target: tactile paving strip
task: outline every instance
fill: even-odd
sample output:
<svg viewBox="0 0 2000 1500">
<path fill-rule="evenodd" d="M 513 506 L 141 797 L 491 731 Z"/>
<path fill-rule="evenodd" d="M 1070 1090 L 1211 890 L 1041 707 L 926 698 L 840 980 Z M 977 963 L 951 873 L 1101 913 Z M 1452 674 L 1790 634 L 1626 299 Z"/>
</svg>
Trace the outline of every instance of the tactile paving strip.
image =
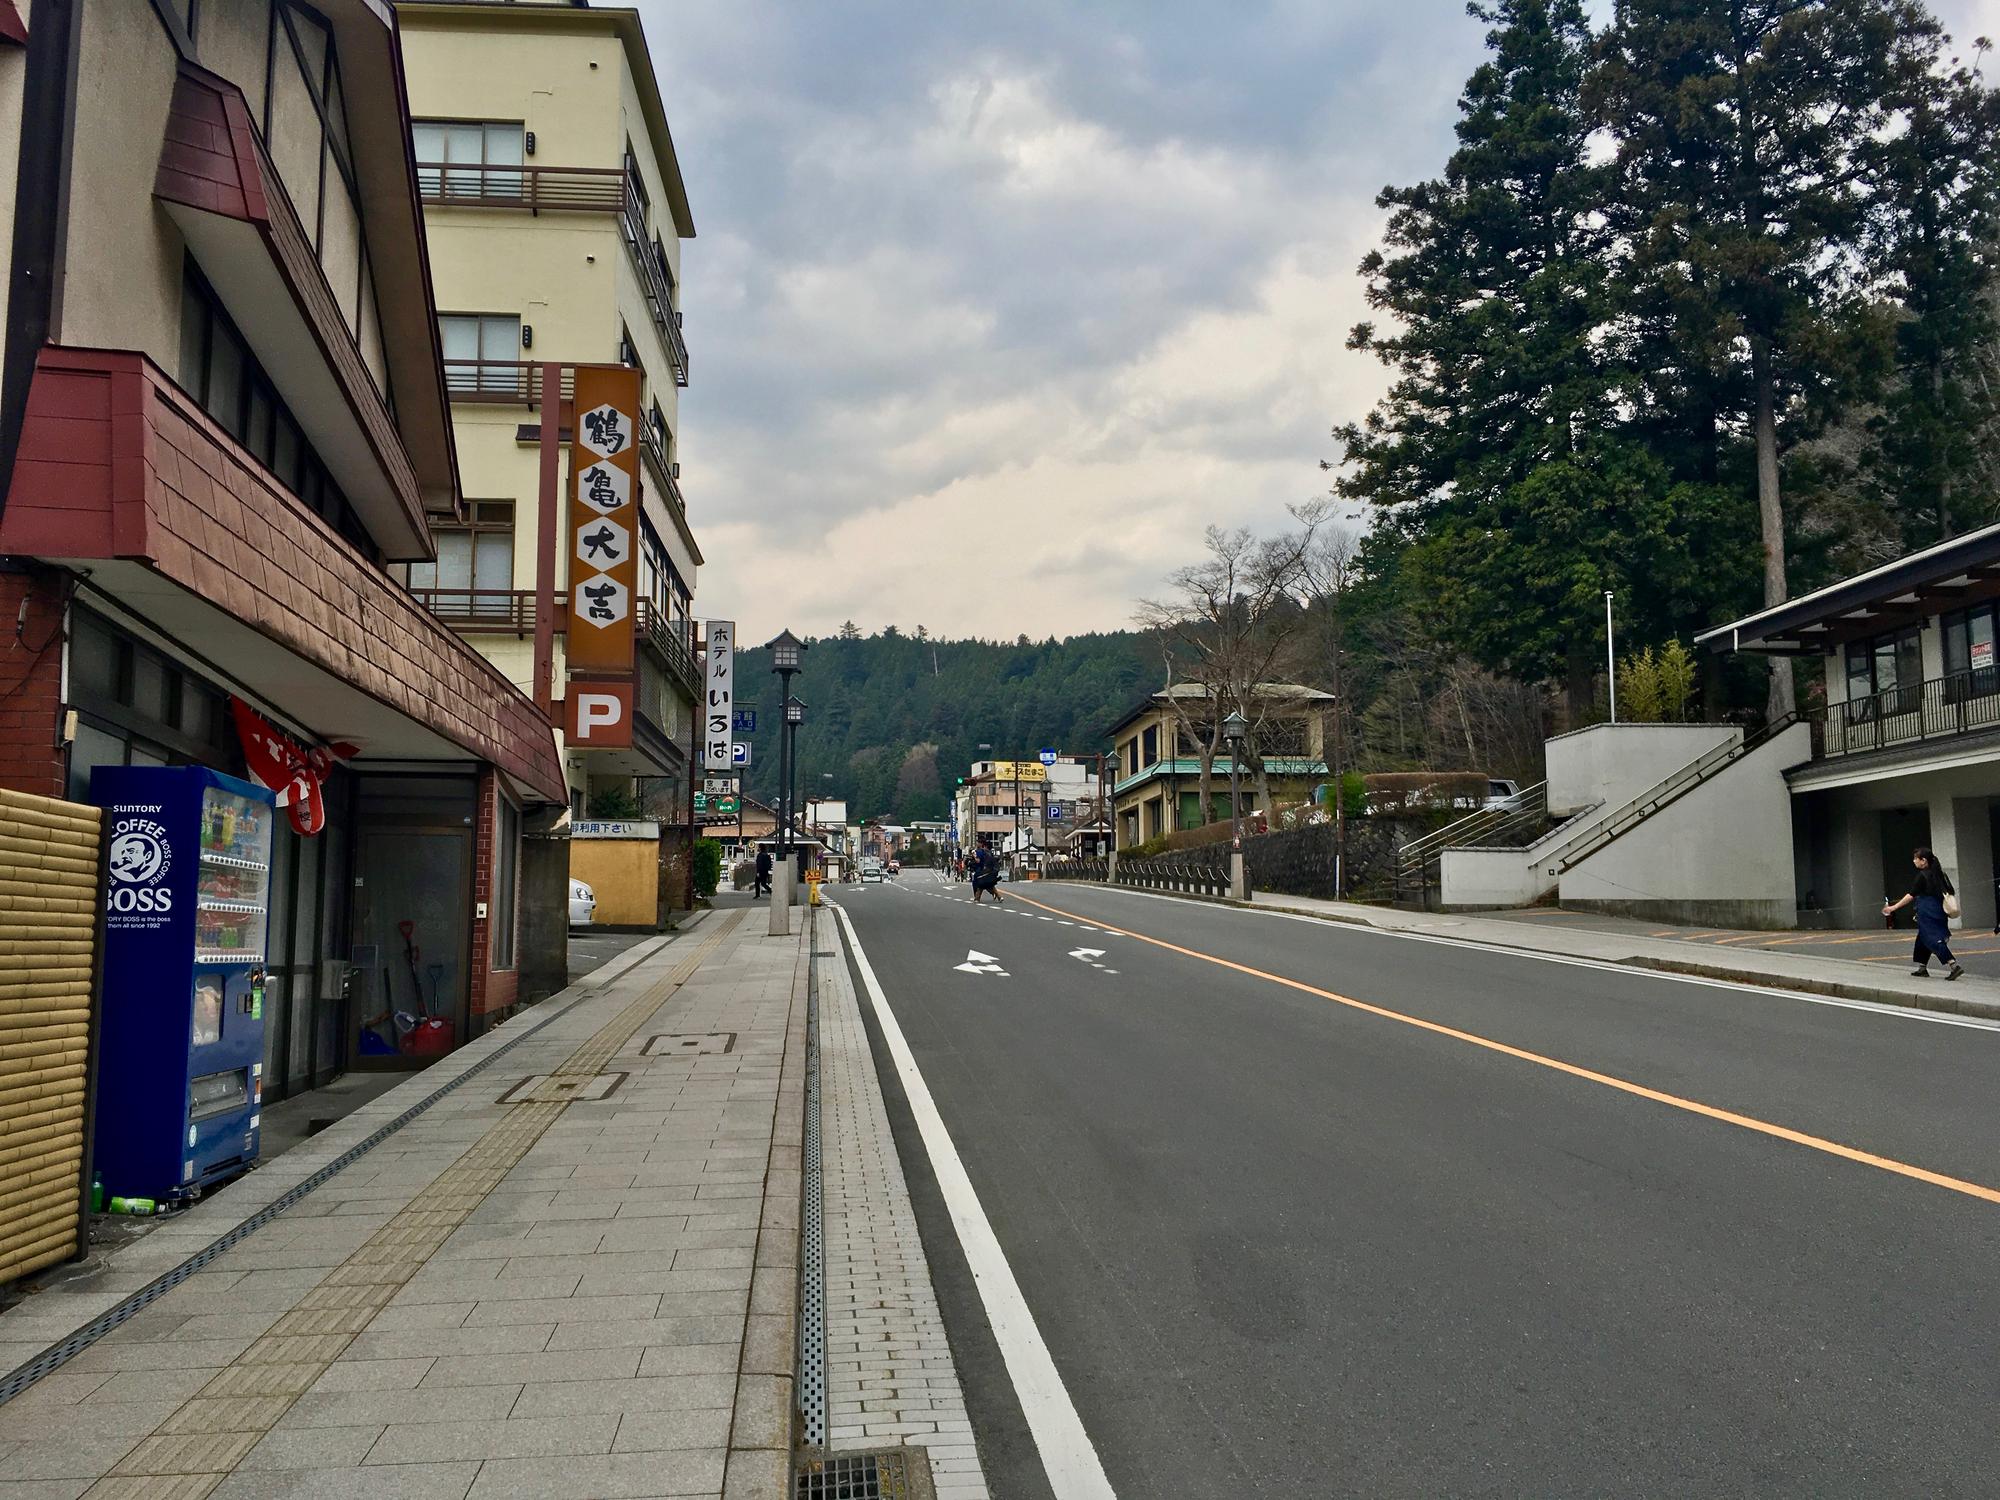
<svg viewBox="0 0 2000 1500">
<path fill-rule="evenodd" d="M 88 1491 L 85 1500 L 117 1500 L 138 1495 L 197 1500 L 219 1484 L 473 1212 L 566 1109 L 567 1100 L 513 1104 L 503 1117 L 227 1367 L 219 1371 Z M 594 1076 L 735 929 L 743 914 L 735 911 L 686 959 L 617 1014 L 556 1069 L 554 1076 Z"/>
</svg>

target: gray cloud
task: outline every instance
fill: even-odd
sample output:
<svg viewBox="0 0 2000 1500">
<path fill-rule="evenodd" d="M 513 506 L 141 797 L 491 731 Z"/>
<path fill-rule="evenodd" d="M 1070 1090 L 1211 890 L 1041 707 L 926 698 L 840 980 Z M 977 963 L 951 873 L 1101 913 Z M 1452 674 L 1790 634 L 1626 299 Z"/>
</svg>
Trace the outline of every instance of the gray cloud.
<svg viewBox="0 0 2000 1500">
<path fill-rule="evenodd" d="M 1343 348 L 1347 328 L 1364 312 L 1354 266 L 1378 233 L 1377 189 L 1435 170 L 1448 148 L 1458 89 L 1479 54 L 1481 29 L 1454 0 L 1400 6 L 1299 0 L 1230 7 L 1136 0 L 1080 6 L 1044 0 L 988 7 L 640 0 L 700 233 L 683 258 L 695 379 L 681 408 L 686 487 L 708 562 L 698 584 L 701 613 L 741 620 L 746 640 L 783 626 L 827 634 L 844 619 L 996 637 L 1119 627 L 1165 572 L 1191 558 L 1207 523 L 1276 525 L 1286 504 L 1319 493 L 1329 425 L 1362 414 L 1382 384 L 1377 366 Z M 1967 32 L 1992 29 L 2000 0 L 1957 0 L 1940 13 Z"/>
</svg>

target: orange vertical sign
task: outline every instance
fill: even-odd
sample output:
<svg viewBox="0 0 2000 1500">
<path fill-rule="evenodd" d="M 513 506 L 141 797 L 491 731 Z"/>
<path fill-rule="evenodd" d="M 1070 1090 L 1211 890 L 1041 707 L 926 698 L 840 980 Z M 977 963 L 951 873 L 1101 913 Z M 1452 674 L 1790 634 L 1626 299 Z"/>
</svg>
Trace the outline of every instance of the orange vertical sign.
<svg viewBox="0 0 2000 1500">
<path fill-rule="evenodd" d="M 640 375 L 634 368 L 578 367 L 575 377 L 575 422 L 571 448 L 570 601 L 567 651 L 569 666 L 597 671 L 631 671 L 634 665 L 637 565 L 640 540 L 638 463 Z"/>
</svg>

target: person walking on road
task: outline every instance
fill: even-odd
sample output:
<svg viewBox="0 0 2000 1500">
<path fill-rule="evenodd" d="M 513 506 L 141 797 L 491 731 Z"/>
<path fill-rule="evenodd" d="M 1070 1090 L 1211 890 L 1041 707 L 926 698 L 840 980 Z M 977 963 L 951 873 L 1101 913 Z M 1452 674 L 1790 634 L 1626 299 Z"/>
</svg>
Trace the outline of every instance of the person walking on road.
<svg viewBox="0 0 2000 1500">
<path fill-rule="evenodd" d="M 1907 895 L 1882 909 L 1886 918 L 1906 906 L 1913 906 L 1917 932 L 1913 953 L 1914 968 L 1910 977 L 1929 977 L 1928 960 L 1933 954 L 1949 966 L 1944 978 L 1955 981 L 1964 972 L 1949 948 L 1949 918 L 1957 914 L 1958 904 L 1953 884 L 1930 848 L 1917 848 L 1912 855 L 1913 873 Z"/>
<path fill-rule="evenodd" d="M 974 904 L 978 904 L 982 894 L 990 893 L 997 905 L 1002 899 L 997 887 L 999 879 L 999 861 L 990 848 L 983 847 L 974 854 L 972 882 Z"/>
<path fill-rule="evenodd" d="M 768 849 L 760 849 L 755 860 L 755 882 L 753 895 L 762 896 L 771 894 L 771 878 L 773 867 L 773 859 Z"/>
</svg>

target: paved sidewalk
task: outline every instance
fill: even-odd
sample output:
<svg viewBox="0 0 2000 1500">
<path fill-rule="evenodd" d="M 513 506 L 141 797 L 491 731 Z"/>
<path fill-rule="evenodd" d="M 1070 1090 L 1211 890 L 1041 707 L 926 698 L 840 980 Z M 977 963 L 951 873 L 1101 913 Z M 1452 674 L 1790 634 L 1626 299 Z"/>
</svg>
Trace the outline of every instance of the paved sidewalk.
<svg viewBox="0 0 2000 1500">
<path fill-rule="evenodd" d="M 463 1085 L 0 1409 L 0 1500 L 220 1500 L 666 1496 L 777 1496 L 784 1492 L 791 1437 L 806 959 L 801 936 L 774 940 L 735 913 L 716 913 L 685 939 L 611 963 L 588 983 L 519 1016 L 120 1253 L 94 1281 L 34 1296 L 0 1317 L 1 1373 L 205 1247 L 454 1078 Z"/>
<path fill-rule="evenodd" d="M 1250 905 L 1390 931 L 1409 932 L 1777 987 L 1860 1000 L 2000 1019 L 2000 981 L 1970 975 L 1956 982 L 1910 979 L 1889 965 L 1748 942 L 1723 946 L 1714 941 L 1714 929 L 1689 929 L 1687 937 L 1660 937 L 1657 925 L 1634 923 L 1622 930 L 1615 918 L 1584 923 L 1531 919 L 1526 911 L 1500 914 L 1434 913 L 1257 892 Z M 1772 933 L 1757 935 L 1771 940 L 1787 935 Z"/>
<path fill-rule="evenodd" d="M 906 1445 L 929 1454 L 938 1500 L 985 1500 L 988 1495 L 961 1389 L 845 956 L 846 940 L 832 911 L 822 912 L 820 947 L 834 956 L 820 961 L 819 995 L 830 1452 Z"/>
</svg>

